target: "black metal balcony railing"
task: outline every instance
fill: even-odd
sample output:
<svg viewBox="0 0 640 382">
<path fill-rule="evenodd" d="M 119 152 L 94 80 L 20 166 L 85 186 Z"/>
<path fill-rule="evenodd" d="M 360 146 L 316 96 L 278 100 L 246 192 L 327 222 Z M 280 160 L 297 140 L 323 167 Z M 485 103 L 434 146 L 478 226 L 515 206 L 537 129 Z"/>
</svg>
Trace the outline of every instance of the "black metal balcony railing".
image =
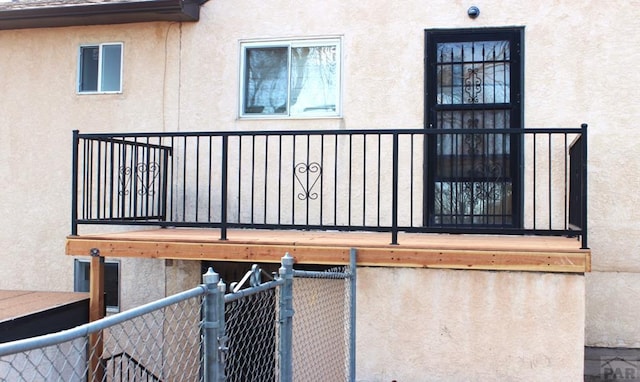
<svg viewBox="0 0 640 382">
<path fill-rule="evenodd" d="M 586 124 L 580 128 L 562 129 L 491 129 L 312 131 L 85 134 L 73 131 L 73 181 L 72 234 L 76 236 L 78 224 L 143 225 L 220 228 L 222 240 L 229 228 L 340 230 L 390 232 L 395 245 L 399 232 L 527 234 L 581 236 L 583 248 L 587 248 L 586 182 L 587 178 L 586 157 L 587 151 Z"/>
</svg>

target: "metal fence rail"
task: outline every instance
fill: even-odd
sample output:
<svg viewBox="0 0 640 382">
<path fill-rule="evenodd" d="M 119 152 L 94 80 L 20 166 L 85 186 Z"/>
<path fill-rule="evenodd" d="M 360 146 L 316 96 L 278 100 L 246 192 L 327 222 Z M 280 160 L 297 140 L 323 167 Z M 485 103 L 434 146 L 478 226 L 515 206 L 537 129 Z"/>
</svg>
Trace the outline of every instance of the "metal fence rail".
<svg viewBox="0 0 640 382">
<path fill-rule="evenodd" d="M 244 281 L 232 285 L 228 294 L 226 285 L 211 268 L 203 277 L 204 284 L 190 290 L 62 332 L 0 344 L 0 381 L 247 381 L 338 380 L 353 381 L 355 377 L 355 251 L 352 251 L 352 264 L 339 269 L 309 274 L 293 270 L 293 257 L 285 255 L 278 275 L 267 275 L 268 281 L 261 281 L 262 271 L 255 266 L 247 275 L 250 286 L 243 289 Z M 311 276 L 318 282 L 309 284 L 299 276 Z M 323 369 L 317 369 L 318 361 L 322 363 Z"/>
<path fill-rule="evenodd" d="M 220 228 L 223 239 L 228 228 L 300 229 L 379 231 L 392 233 L 392 243 L 397 243 L 397 232 L 427 232 L 511 234 L 586 235 L 586 124 L 581 128 L 499 129 L 408 129 L 388 130 L 231 132 L 96 134 L 74 132 L 73 155 L 72 234 L 77 234 L 78 224 L 124 224 Z M 581 149 L 570 152 L 570 142 L 578 138 Z M 569 183 L 569 172 L 581 173 L 577 182 Z M 570 208 L 580 220 L 570 219 Z"/>
</svg>

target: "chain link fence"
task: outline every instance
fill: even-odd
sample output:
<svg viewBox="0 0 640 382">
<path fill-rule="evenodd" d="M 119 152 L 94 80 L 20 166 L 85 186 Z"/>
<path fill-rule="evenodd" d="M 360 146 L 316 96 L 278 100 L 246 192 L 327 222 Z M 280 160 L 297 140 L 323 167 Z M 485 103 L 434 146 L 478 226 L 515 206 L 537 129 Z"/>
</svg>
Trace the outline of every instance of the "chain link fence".
<svg viewBox="0 0 640 382">
<path fill-rule="evenodd" d="M 355 253 L 352 251 L 351 265 L 321 272 L 293 271 L 293 258 L 287 255 L 283 259 L 279 274 L 268 275 L 255 265 L 239 283 L 232 284 L 228 294 L 226 285 L 212 269 L 203 276 L 204 284 L 184 292 L 62 332 L 0 344 L 0 381 L 253 381 L 353 381 L 355 376 Z"/>
<path fill-rule="evenodd" d="M 350 367 L 354 366 L 355 346 L 355 290 L 348 267 L 339 267 L 322 272 L 294 271 L 293 302 L 295 316 L 293 328 L 293 379 L 297 381 L 319 382 L 330 381 L 348 381 L 353 379 L 356 370 Z"/>
<path fill-rule="evenodd" d="M 0 344 L 0 381 L 123 381 L 140 380 L 151 381 L 182 380 L 199 381 L 201 358 L 200 313 L 203 295 L 208 291 L 203 285 L 188 291 L 118 314 L 62 332 Z M 173 379 L 174 374 L 181 377 Z"/>
</svg>

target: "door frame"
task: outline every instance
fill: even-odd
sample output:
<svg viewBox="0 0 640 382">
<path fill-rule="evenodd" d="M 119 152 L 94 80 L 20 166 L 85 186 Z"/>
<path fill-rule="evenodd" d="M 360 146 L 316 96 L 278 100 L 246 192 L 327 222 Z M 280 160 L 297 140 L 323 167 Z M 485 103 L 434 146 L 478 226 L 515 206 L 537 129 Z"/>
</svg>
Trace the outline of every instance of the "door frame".
<svg viewBox="0 0 640 382">
<path fill-rule="evenodd" d="M 510 101 L 511 107 L 509 129 L 524 129 L 524 27 L 491 27 L 485 28 L 425 29 L 424 62 L 424 129 L 436 129 L 437 116 L 434 107 L 437 103 L 437 86 L 435 65 L 436 61 L 437 43 L 449 42 L 510 40 Z M 513 173 L 512 179 L 512 224 L 502 226 L 512 228 L 522 228 L 524 224 L 524 143 L 523 134 L 512 134 L 510 142 L 510 166 Z M 432 217 L 435 211 L 435 195 L 436 140 L 431 138 L 430 134 L 425 134 L 424 152 L 423 201 L 423 226 L 428 227 L 443 227 L 449 225 L 435 224 Z M 455 225 L 452 227 L 477 228 L 481 229 L 483 225 Z"/>
</svg>

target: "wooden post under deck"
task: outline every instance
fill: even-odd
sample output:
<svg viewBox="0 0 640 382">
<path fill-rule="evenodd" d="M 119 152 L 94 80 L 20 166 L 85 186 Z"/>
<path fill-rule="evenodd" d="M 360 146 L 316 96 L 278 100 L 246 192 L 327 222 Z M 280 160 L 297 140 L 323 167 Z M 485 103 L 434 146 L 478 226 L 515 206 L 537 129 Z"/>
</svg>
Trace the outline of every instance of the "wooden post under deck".
<svg viewBox="0 0 640 382">
<path fill-rule="evenodd" d="M 100 319 L 104 317 L 105 310 L 104 289 L 104 266 L 105 262 L 98 249 L 93 248 L 91 251 L 90 282 L 90 296 L 89 321 L 92 322 Z M 104 368 L 101 362 L 103 351 L 103 337 L 102 332 L 89 334 L 89 360 L 88 381 L 102 381 L 104 376 Z"/>
</svg>

